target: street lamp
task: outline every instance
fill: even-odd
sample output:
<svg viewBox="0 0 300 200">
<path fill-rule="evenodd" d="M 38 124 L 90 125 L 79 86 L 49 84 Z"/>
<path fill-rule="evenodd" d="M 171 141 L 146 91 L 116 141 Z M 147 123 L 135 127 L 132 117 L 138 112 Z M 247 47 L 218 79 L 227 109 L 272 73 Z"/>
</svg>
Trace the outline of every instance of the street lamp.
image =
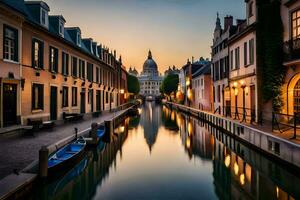
<svg viewBox="0 0 300 200">
<path fill-rule="evenodd" d="M 247 121 L 246 120 L 246 116 L 245 101 L 245 91 L 246 85 L 244 80 L 243 80 L 239 83 L 241 83 L 241 87 L 243 91 L 243 118 L 241 122 Z"/>
<path fill-rule="evenodd" d="M 234 119 L 238 119 L 239 118 L 238 111 L 237 103 L 238 91 L 237 82 L 234 82 L 233 85 L 233 87 L 232 87 L 234 91 L 235 99 L 235 115 Z"/>
</svg>

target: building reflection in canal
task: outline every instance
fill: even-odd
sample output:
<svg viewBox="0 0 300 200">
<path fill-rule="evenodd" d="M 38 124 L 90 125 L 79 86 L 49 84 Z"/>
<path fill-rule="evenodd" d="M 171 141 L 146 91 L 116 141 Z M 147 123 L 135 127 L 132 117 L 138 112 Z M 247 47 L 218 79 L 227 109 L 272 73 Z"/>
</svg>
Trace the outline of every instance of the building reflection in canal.
<svg viewBox="0 0 300 200">
<path fill-rule="evenodd" d="M 296 198 L 300 198 L 300 192 L 299 188 L 300 182 L 300 178 L 292 174 L 288 170 L 281 166 L 277 165 L 273 162 L 225 134 L 222 133 L 213 127 L 199 120 L 187 115 L 180 113 L 175 113 L 175 119 L 180 129 L 182 143 L 190 158 L 195 157 L 199 157 L 203 160 L 212 160 L 213 164 L 213 173 L 215 192 L 220 199 L 274 199 L 291 200 Z M 166 108 L 162 108 L 166 112 L 174 112 Z"/>
<path fill-rule="evenodd" d="M 200 197 L 204 199 L 279 199 L 288 200 L 300 198 L 300 178 L 290 172 L 290 170 L 279 165 L 208 125 L 196 119 L 170 109 L 148 102 L 140 110 L 140 116 L 128 118 L 116 129 L 111 142 L 92 151 L 88 151 L 85 158 L 64 177 L 46 186 L 42 186 L 32 199 L 154 199 L 196 199 Z"/>
</svg>

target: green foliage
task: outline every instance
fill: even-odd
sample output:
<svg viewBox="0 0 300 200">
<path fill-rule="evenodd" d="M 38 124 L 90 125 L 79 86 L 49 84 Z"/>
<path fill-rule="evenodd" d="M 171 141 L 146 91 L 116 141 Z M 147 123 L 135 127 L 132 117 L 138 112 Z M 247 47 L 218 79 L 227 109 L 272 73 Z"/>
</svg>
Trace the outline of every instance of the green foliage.
<svg viewBox="0 0 300 200">
<path fill-rule="evenodd" d="M 257 73 L 262 82 L 261 86 L 262 88 L 262 95 L 265 102 L 272 100 L 273 106 L 274 111 L 278 111 L 282 107 L 281 91 L 281 87 L 283 83 L 285 75 L 285 69 L 283 65 L 283 29 L 282 22 L 280 14 L 280 0 L 269 1 L 271 0 L 257 0 L 258 13 L 257 17 L 258 21 L 256 29 L 257 39 Z"/>
<path fill-rule="evenodd" d="M 167 94 L 165 95 L 169 95 L 173 92 L 176 92 L 178 87 L 179 80 L 179 76 L 176 74 L 170 74 L 166 77 L 165 77 L 163 81 L 160 89 L 162 93 Z"/>
<path fill-rule="evenodd" d="M 139 93 L 140 89 L 140 85 L 138 80 L 137 77 L 136 77 L 132 75 L 128 74 L 127 78 L 127 82 L 128 92 L 131 93 L 135 94 L 136 96 Z"/>
</svg>

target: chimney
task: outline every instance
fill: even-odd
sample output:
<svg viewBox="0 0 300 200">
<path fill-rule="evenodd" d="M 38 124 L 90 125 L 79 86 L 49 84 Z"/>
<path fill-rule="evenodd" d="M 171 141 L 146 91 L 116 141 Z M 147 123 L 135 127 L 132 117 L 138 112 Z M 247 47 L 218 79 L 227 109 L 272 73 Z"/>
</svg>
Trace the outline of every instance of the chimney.
<svg viewBox="0 0 300 200">
<path fill-rule="evenodd" d="M 224 28 L 225 32 L 230 26 L 233 26 L 233 16 L 227 15 L 228 16 L 224 17 Z"/>
<path fill-rule="evenodd" d="M 192 63 L 194 63 L 194 57 L 192 55 Z"/>
</svg>

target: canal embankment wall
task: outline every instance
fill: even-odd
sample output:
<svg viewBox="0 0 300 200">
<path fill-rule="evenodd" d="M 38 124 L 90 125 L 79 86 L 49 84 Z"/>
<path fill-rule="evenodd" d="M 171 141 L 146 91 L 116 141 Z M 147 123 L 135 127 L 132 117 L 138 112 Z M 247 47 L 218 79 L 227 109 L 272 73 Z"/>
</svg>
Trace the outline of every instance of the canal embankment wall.
<svg viewBox="0 0 300 200">
<path fill-rule="evenodd" d="M 12 199 L 16 200 L 19 199 L 23 199 L 31 192 L 34 187 L 34 185 L 39 184 L 39 176 L 38 171 L 32 169 L 37 169 L 39 165 L 39 160 L 35 160 L 30 164 L 18 173 L 9 175 L 0 181 L 0 200 L 8 200 Z M 41 147 L 47 149 L 49 155 L 69 143 L 73 141 L 78 137 L 83 136 L 87 136 L 91 128 L 84 129 L 85 130 L 75 133 L 75 129 L 73 135 L 67 137 L 53 144 L 47 146 Z M 118 126 L 126 117 L 130 109 L 137 105 L 136 103 L 132 103 L 129 105 L 124 105 L 118 109 L 120 112 L 108 120 L 114 127 Z"/>
<path fill-rule="evenodd" d="M 300 145 L 277 136 L 271 133 L 254 128 L 248 125 L 244 124 L 232 119 L 227 118 L 207 112 L 192 108 L 182 105 L 170 102 L 166 102 L 165 104 L 173 108 L 177 108 L 179 110 L 194 116 L 201 120 L 202 120 L 233 136 L 243 142 L 251 146 L 273 158 L 284 163 L 284 164 L 288 164 L 292 167 L 300 171 Z"/>
</svg>

